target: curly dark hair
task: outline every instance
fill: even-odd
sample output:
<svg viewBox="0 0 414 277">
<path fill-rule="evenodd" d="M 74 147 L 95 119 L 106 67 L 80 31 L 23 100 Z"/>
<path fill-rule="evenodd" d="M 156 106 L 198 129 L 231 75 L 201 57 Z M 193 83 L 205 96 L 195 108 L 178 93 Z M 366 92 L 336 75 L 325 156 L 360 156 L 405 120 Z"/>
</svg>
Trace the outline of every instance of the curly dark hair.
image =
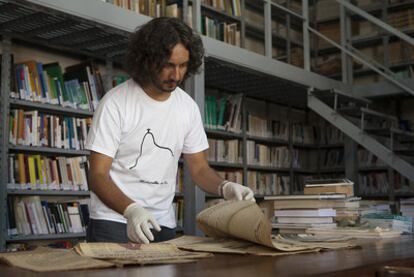
<svg viewBox="0 0 414 277">
<path fill-rule="evenodd" d="M 178 43 L 182 43 L 189 52 L 190 57 L 186 74 L 184 80 L 191 75 L 198 72 L 201 65 L 204 54 L 204 48 L 200 36 L 181 20 L 173 17 L 158 17 L 137 28 L 130 38 L 126 58 L 126 66 L 128 73 L 136 82 L 142 86 L 148 85 L 167 63 L 171 55 L 172 50 Z"/>
</svg>

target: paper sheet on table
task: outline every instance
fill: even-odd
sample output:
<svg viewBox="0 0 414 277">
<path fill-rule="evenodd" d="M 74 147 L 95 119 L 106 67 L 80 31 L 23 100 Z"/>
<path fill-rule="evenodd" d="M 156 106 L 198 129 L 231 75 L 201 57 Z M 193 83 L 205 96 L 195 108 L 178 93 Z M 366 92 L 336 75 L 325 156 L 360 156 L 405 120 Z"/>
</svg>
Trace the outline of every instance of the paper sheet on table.
<svg viewBox="0 0 414 277">
<path fill-rule="evenodd" d="M 204 258 L 213 256 L 213 254 L 207 253 L 196 253 L 178 249 L 175 245 L 169 244 L 160 244 L 156 243 L 144 245 L 138 244 L 97 243 L 80 243 L 73 249 L 55 249 L 43 247 L 39 247 L 32 251 L 26 251 L 10 253 L 0 253 L 0 260 L 12 266 L 39 272 L 60 271 L 85 269 L 102 268 L 137 264 L 141 265 L 148 264 L 167 264 L 195 262 L 197 258 Z"/>
<path fill-rule="evenodd" d="M 32 251 L 27 251 L 8 253 L 0 253 L 0 260 L 12 266 L 39 272 L 60 271 L 70 270 L 89 269 L 113 267 L 113 263 L 107 261 L 103 261 L 91 258 L 79 256 L 74 250 L 60 249 L 54 249 L 43 247 L 39 247 Z"/>
<path fill-rule="evenodd" d="M 180 250 L 175 245 L 167 243 L 136 244 L 130 243 L 126 244 L 114 243 L 80 243 L 75 246 L 76 253 L 84 257 L 103 259 L 111 260 L 111 261 L 123 264 L 142 264 L 167 262 L 171 263 L 200 258 L 209 257 L 213 255 L 206 253 L 197 253 Z"/>
<path fill-rule="evenodd" d="M 205 237 L 187 236 L 183 236 L 176 239 L 170 240 L 169 242 L 177 245 L 181 249 L 193 251 L 210 252 L 216 253 L 235 254 L 247 254 L 261 256 L 277 256 L 302 253 L 316 252 L 320 250 L 320 248 L 314 248 L 302 250 L 292 251 L 279 251 L 271 248 L 247 241 L 243 240 L 238 240 L 226 238 L 222 238 L 222 239 Z"/>
<path fill-rule="evenodd" d="M 281 251 L 291 252 L 296 251 L 346 248 L 356 246 L 350 242 L 345 241 L 314 241 L 304 240 L 299 237 L 284 237 L 280 235 L 272 236 L 271 231 L 272 228 L 270 223 L 256 203 L 249 201 L 225 201 L 209 208 L 199 213 L 197 217 L 197 223 L 200 229 L 208 236 L 215 238 L 235 238 L 245 240 L 271 248 Z"/>
</svg>

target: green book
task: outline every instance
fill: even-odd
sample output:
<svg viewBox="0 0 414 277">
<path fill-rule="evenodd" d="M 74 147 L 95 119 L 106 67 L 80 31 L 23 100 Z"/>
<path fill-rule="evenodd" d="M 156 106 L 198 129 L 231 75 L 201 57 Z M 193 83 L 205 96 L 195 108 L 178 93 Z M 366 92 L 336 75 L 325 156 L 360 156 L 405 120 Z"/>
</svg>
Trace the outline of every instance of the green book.
<svg viewBox="0 0 414 277">
<path fill-rule="evenodd" d="M 217 129 L 217 101 L 215 96 L 211 96 L 210 100 L 211 102 L 211 106 L 212 112 L 211 110 L 212 116 L 212 127 L 213 129 Z"/>
<path fill-rule="evenodd" d="M 63 106 L 67 106 L 69 107 L 71 106 L 70 97 L 66 91 L 65 89 L 63 76 L 61 67 L 60 67 L 59 63 L 55 62 L 56 63 L 43 64 L 43 69 L 47 72 L 49 76 L 56 80 L 58 83 L 55 85 L 59 85 L 60 91 L 62 94 L 62 99 L 63 103 L 59 103 Z"/>
<path fill-rule="evenodd" d="M 218 107 L 218 118 L 217 125 L 218 129 L 224 129 L 224 113 L 225 113 L 227 97 L 223 97 L 219 100 Z"/>
</svg>

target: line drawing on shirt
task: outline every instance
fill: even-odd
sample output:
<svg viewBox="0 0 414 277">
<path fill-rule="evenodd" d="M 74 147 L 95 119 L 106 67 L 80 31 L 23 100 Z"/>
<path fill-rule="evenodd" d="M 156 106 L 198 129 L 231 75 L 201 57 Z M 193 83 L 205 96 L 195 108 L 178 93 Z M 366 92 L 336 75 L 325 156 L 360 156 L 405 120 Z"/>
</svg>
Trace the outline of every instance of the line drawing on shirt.
<svg viewBox="0 0 414 277">
<path fill-rule="evenodd" d="M 171 154 L 173 158 L 174 157 L 174 153 L 173 152 L 170 148 L 158 145 L 155 140 L 155 138 L 153 134 L 150 130 L 150 128 L 148 128 L 147 131 L 144 136 L 141 143 L 140 149 L 140 153 L 136 160 L 134 165 L 129 168 L 130 170 L 136 167 L 138 163 L 138 161 L 142 154 L 142 150 L 145 139 L 147 135 L 150 135 L 152 138 L 154 145 L 159 148 L 162 149 L 168 150 Z"/>
</svg>

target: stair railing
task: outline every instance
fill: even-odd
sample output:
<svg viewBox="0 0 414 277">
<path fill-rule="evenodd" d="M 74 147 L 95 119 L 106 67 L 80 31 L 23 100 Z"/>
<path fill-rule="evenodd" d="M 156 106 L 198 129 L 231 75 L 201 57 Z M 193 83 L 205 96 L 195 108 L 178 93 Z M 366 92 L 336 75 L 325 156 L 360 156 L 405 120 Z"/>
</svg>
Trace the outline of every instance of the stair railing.
<svg viewBox="0 0 414 277">
<path fill-rule="evenodd" d="M 395 77 L 393 72 L 387 68 L 376 61 L 369 58 L 351 45 L 347 45 L 347 47 L 344 47 L 339 44 L 321 33 L 315 29 L 309 26 L 309 24 L 304 25 L 304 32 L 310 32 L 316 35 L 342 51 L 356 60 L 360 62 L 366 66 L 382 76 L 386 79 L 410 94 L 414 95 L 414 90 L 409 87 L 396 78 Z M 381 20 L 373 16 L 356 6 L 344 0 L 336 0 L 341 6 L 354 13 L 357 14 L 372 23 L 378 26 L 388 32 L 414 46 L 414 39 L 410 37 L 404 33 L 393 27 Z"/>
</svg>

